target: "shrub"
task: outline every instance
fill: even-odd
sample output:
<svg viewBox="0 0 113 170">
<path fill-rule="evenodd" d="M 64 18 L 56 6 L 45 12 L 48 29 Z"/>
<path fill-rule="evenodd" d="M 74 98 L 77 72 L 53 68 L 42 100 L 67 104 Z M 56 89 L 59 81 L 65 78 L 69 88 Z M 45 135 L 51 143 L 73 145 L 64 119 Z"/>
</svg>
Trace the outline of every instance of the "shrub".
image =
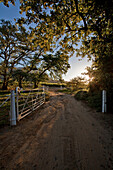
<svg viewBox="0 0 113 170">
<path fill-rule="evenodd" d="M 78 91 L 75 95 L 74 97 L 78 100 L 87 100 L 88 94 L 88 92 L 86 91 Z"/>
<path fill-rule="evenodd" d="M 96 94 L 96 92 L 92 94 L 89 94 L 87 98 L 87 99 L 89 106 L 92 106 L 90 107 L 97 109 L 95 110 L 100 112 L 101 111 L 102 103 L 102 98 L 101 91 L 97 92 Z"/>
<path fill-rule="evenodd" d="M 97 109 L 95 110 L 98 111 L 99 111 L 100 113 L 102 105 L 101 102 L 102 104 L 102 98 L 101 91 L 90 93 L 92 92 L 83 91 L 79 91 L 75 94 L 75 98 L 78 100 L 88 101 L 87 102 L 90 107 Z"/>
</svg>

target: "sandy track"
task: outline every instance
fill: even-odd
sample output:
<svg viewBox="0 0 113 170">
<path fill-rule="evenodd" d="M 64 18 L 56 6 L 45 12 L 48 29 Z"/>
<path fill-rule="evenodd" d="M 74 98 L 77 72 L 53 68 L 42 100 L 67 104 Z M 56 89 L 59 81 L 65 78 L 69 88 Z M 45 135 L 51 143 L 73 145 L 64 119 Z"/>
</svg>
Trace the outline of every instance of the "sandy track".
<svg viewBox="0 0 113 170">
<path fill-rule="evenodd" d="M 100 120 L 95 117 L 96 113 L 87 107 L 81 102 L 76 101 L 73 96 L 51 93 L 51 97 L 49 101 L 40 109 L 36 111 L 25 119 L 19 122 L 18 126 L 11 128 L 6 128 L 1 130 L 0 135 L 0 169 L 7 169 L 32 170 L 99 170 L 103 169 L 108 170 L 113 170 L 113 134 L 112 129 L 106 129 L 104 125 Z"/>
</svg>

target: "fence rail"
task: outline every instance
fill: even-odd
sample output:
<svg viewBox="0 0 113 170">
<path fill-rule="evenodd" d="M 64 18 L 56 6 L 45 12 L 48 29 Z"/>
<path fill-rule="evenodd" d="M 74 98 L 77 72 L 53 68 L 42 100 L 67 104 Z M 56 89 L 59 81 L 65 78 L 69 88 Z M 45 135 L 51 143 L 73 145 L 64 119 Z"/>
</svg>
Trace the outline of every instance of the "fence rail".
<svg viewBox="0 0 113 170">
<path fill-rule="evenodd" d="M 3 102 L 0 106 L 1 108 L 10 98 L 10 94 L 9 97 L 4 101 Z"/>
<path fill-rule="evenodd" d="M 40 107 L 45 101 L 45 91 L 44 87 L 39 88 L 41 89 L 24 90 L 20 90 L 17 86 L 16 91 L 16 92 L 13 90 L 12 89 L 11 94 L 4 96 L 3 94 L 0 99 L 0 125 L 7 124 L 9 124 L 9 120 L 10 121 L 10 125 L 16 125 L 16 121 L 18 120 L 19 121 L 23 118 L 29 114 L 33 111 Z"/>
<path fill-rule="evenodd" d="M 35 110 L 42 105 L 45 101 L 45 94 L 43 89 L 43 92 L 40 92 L 40 90 L 36 90 L 34 89 L 29 92 L 27 91 L 19 91 L 18 88 L 16 93 L 17 99 L 17 119 L 18 121 L 23 118 L 29 114 L 33 111 Z M 26 92 L 29 94 L 26 95 Z"/>
</svg>

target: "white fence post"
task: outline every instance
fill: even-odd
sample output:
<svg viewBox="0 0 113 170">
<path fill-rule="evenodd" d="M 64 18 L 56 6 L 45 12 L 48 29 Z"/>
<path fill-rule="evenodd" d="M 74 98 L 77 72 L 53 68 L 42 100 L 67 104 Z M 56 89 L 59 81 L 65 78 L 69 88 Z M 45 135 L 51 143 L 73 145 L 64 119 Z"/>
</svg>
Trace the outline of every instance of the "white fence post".
<svg viewBox="0 0 113 170">
<path fill-rule="evenodd" d="M 106 91 L 104 89 L 102 92 L 102 113 L 105 113 L 107 111 L 106 100 Z"/>
<path fill-rule="evenodd" d="M 16 116 L 15 103 L 15 93 L 13 89 L 11 92 L 11 101 L 10 114 L 10 124 L 11 126 L 16 125 Z"/>
<path fill-rule="evenodd" d="M 107 99 L 106 90 L 105 93 L 105 112 L 107 112 Z"/>
<path fill-rule="evenodd" d="M 18 100 L 18 96 L 19 94 L 18 93 L 19 87 L 16 87 L 16 95 L 17 103 L 16 101 L 17 111 L 17 119 L 19 122 L 19 111 Z"/>
</svg>

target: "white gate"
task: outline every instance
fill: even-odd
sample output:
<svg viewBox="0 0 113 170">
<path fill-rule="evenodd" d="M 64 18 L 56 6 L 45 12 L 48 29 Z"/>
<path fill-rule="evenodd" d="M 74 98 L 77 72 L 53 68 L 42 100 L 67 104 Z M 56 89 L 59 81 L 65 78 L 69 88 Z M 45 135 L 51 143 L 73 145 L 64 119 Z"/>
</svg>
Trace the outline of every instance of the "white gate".
<svg viewBox="0 0 113 170">
<path fill-rule="evenodd" d="M 44 87 L 43 90 L 38 90 L 40 89 L 36 90 L 34 89 L 29 91 L 25 90 L 27 91 L 19 90 L 19 88 L 17 88 L 16 93 L 17 99 L 16 104 L 17 102 L 17 119 L 18 121 L 26 116 L 39 107 L 45 102 L 45 96 Z"/>
</svg>

